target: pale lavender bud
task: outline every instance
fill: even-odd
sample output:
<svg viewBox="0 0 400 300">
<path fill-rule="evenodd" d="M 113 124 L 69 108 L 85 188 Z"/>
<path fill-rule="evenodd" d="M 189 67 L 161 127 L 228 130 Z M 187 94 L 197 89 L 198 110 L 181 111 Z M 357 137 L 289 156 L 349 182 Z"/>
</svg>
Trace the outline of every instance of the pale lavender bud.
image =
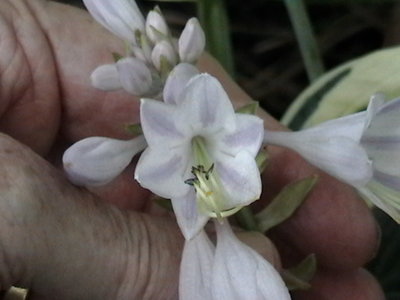
<svg viewBox="0 0 400 300">
<path fill-rule="evenodd" d="M 116 67 L 116 64 L 106 64 L 98 67 L 92 72 L 90 79 L 93 86 L 98 89 L 106 91 L 110 91 L 114 90 L 119 89 L 122 87 L 120 82 L 119 77 L 118 71 Z"/>
<path fill-rule="evenodd" d="M 145 26 L 146 33 L 148 38 L 155 44 L 165 39 L 170 35 L 168 26 L 164 18 L 158 11 L 154 10 L 148 13 Z"/>
<path fill-rule="evenodd" d="M 152 77 L 151 72 L 144 62 L 136 58 L 129 57 L 120 60 L 116 63 L 117 69 L 119 73 L 121 85 L 127 92 L 134 95 L 139 96 L 146 94 L 149 90 L 152 84 Z"/>
<path fill-rule="evenodd" d="M 157 45 L 153 48 L 152 55 L 151 54 L 153 65 L 157 68 L 155 69 L 161 70 L 162 66 L 162 59 L 164 59 L 172 66 L 176 65 L 178 61 L 177 53 L 170 43 L 164 40 L 156 44 Z"/>
<path fill-rule="evenodd" d="M 136 38 L 135 35 L 138 30 L 143 32 L 145 20 L 143 16 L 134 0 L 82 0 L 90 13 L 99 23 L 119 37 L 130 42 L 135 42 Z"/>
<path fill-rule="evenodd" d="M 181 62 L 195 63 L 199 57 L 203 53 L 205 46 L 205 35 L 200 25 L 198 20 L 195 18 L 191 18 L 187 23 L 179 39 L 178 43 L 179 55 Z"/>
<path fill-rule="evenodd" d="M 130 140 L 120 140 L 103 137 L 90 137 L 77 142 L 67 149 L 63 156 L 63 161 L 64 169 L 70 181 L 78 185 L 91 186 L 102 185 L 108 183 L 121 173 L 129 164 L 134 155 L 143 150 L 147 145 L 144 136 L 142 135 Z"/>
</svg>

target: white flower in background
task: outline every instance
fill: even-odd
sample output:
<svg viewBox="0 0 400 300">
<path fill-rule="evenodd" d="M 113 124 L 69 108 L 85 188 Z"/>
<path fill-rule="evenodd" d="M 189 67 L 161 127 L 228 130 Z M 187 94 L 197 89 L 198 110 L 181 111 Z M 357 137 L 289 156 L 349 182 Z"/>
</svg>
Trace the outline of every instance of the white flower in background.
<svg viewBox="0 0 400 300">
<path fill-rule="evenodd" d="M 135 177 L 141 185 L 162 197 L 171 199 L 178 223 L 187 240 L 192 238 L 204 225 L 210 217 L 222 218 L 231 215 L 242 207 L 258 199 L 261 192 L 261 181 L 255 158 L 261 145 L 263 134 L 263 121 L 255 116 L 236 113 L 228 97 L 219 82 L 210 75 L 203 74 L 193 77 L 184 88 L 175 90 L 169 85 L 176 86 L 184 71 L 190 73 L 190 68 L 183 64 L 168 82 L 165 88 L 164 102 L 148 99 L 142 99 L 141 108 L 141 124 L 148 146 L 141 156 L 136 168 Z"/>
<path fill-rule="evenodd" d="M 158 7 L 149 12 L 146 19 L 143 16 L 134 0 L 85 0 L 84 3 L 91 14 L 100 24 L 119 37 L 127 42 L 128 50 L 127 57 L 120 59 L 114 64 L 102 65 L 95 69 L 91 76 L 92 85 L 99 89 L 109 91 L 122 88 L 129 93 L 138 96 L 157 96 L 161 92 L 166 79 L 174 66 L 181 62 L 185 62 L 195 64 L 205 48 L 205 36 L 197 19 L 193 18 L 188 21 L 178 41 L 173 38 L 161 12 Z"/>
<path fill-rule="evenodd" d="M 201 300 L 205 299 L 214 300 L 283 300 L 291 299 L 288 290 L 279 274 L 270 263 L 249 247 L 238 240 L 232 231 L 227 220 L 223 220 L 223 223 L 215 222 L 217 237 L 216 248 L 210 241 L 203 230 L 191 240 L 185 242 L 180 272 L 180 284 L 179 291 L 181 300 Z"/>
<path fill-rule="evenodd" d="M 90 137 L 79 141 L 66 150 L 63 156 L 63 166 L 69 180 L 75 184 L 89 186 L 102 185 L 111 181 L 125 169 L 131 161 L 134 156 L 145 148 L 148 145 L 142 135 L 130 140 L 120 140 L 104 137 Z"/>
<path fill-rule="evenodd" d="M 374 95 L 371 100 L 366 112 L 362 112 L 326 122 L 312 128 L 303 130 L 299 132 L 277 132 L 265 131 L 264 143 L 287 147 L 297 152 L 311 163 L 337 178 L 357 188 L 359 192 L 388 214 L 399 223 L 400 220 L 400 98 L 384 104 L 382 95 Z"/>
</svg>

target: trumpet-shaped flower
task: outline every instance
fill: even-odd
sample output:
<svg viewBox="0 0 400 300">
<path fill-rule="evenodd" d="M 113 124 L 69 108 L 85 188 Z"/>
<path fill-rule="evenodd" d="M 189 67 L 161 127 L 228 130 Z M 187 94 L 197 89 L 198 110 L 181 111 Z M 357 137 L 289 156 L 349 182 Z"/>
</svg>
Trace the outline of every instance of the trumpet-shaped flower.
<svg viewBox="0 0 400 300">
<path fill-rule="evenodd" d="M 362 194 L 387 213 L 398 222 L 400 221 L 400 98 L 384 104 L 382 95 L 374 95 L 371 100 L 366 112 L 362 112 L 325 122 L 315 127 L 298 132 L 277 132 L 265 131 L 264 143 L 287 147 L 297 152 L 311 163 L 337 178 L 355 187 Z"/>
<path fill-rule="evenodd" d="M 190 239 L 201 229 L 210 216 L 220 218 L 232 214 L 242 207 L 258 199 L 261 191 L 261 181 L 255 158 L 261 145 L 263 133 L 263 121 L 255 116 L 235 113 L 229 98 L 217 80 L 210 75 L 201 74 L 192 78 L 183 89 L 176 94 L 169 92 L 164 102 L 148 99 L 142 99 L 141 108 L 141 120 L 143 130 L 148 146 L 141 156 L 136 169 L 135 177 L 142 186 L 163 197 L 171 199 L 178 222 L 186 238 Z M 167 85 L 166 91 L 172 91 Z M 173 79 L 168 84 L 175 84 Z M 173 99 L 171 95 L 178 96 Z"/>
<path fill-rule="evenodd" d="M 217 241 L 216 248 L 208 238 L 206 234 L 202 231 L 190 241 L 186 241 L 181 263 L 180 284 L 180 300 L 200 300 L 204 299 L 217 300 L 281 300 L 290 299 L 289 292 L 279 274 L 270 263 L 253 250 L 236 238 L 231 229 L 226 219 L 222 223 L 216 222 L 217 234 Z"/>
<path fill-rule="evenodd" d="M 94 70 L 91 76 L 92 86 L 105 91 L 122 88 L 129 93 L 138 96 L 156 97 L 160 94 L 169 72 L 180 62 L 186 62 L 195 64 L 204 50 L 205 44 L 205 35 L 196 18 L 189 19 L 177 43 L 172 36 L 165 20 L 158 7 L 149 12 L 145 20 L 134 0 L 85 0 L 84 2 L 89 11 L 96 20 L 114 34 L 127 41 L 129 47 L 127 57 L 119 60 L 114 64 L 109 64 L 100 66 Z"/>
</svg>

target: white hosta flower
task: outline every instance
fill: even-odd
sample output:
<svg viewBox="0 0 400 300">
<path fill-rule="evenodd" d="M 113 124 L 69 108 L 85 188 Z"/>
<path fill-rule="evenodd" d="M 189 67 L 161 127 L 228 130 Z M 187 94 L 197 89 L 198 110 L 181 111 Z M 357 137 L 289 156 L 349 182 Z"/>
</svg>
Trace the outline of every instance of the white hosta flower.
<svg viewBox="0 0 400 300">
<path fill-rule="evenodd" d="M 144 32 L 145 21 L 143 16 L 134 0 L 83 0 L 86 7 L 92 16 L 103 26 L 120 38 L 132 43 L 136 43 L 136 39 L 137 31 Z"/>
<path fill-rule="evenodd" d="M 170 42 L 164 41 L 160 41 L 162 42 L 157 43 L 153 49 L 151 56 L 152 57 L 152 61 L 154 66 L 157 70 L 162 71 L 163 58 L 169 65 L 170 66 L 174 66 L 177 64 L 178 60 L 177 54 Z"/>
<path fill-rule="evenodd" d="M 191 79 L 175 100 L 168 97 L 167 103 L 142 98 L 141 109 L 141 120 L 143 131 L 149 146 L 142 155 L 136 168 L 135 177 L 142 186 L 163 197 L 171 199 L 180 227 L 188 240 L 195 235 L 210 217 L 224 218 L 259 198 L 261 190 L 261 181 L 255 158 L 261 145 L 263 133 L 263 123 L 261 119 L 253 115 L 236 114 L 228 97 L 219 82 L 208 74 L 200 74 Z"/>
<path fill-rule="evenodd" d="M 143 136 L 139 136 L 130 140 L 120 140 L 103 137 L 90 137 L 77 142 L 67 149 L 63 156 L 63 163 L 64 169 L 70 181 L 77 185 L 90 186 L 102 185 L 111 181 L 125 169 L 131 161 L 134 155 L 143 150 L 147 144 Z"/>
<path fill-rule="evenodd" d="M 249 247 L 238 240 L 232 231 L 227 220 L 223 220 L 223 223 L 215 222 L 217 230 L 217 242 L 216 249 L 203 231 L 202 231 L 190 241 L 186 241 L 181 263 L 180 286 L 180 300 L 200 300 L 204 299 L 215 300 L 285 300 L 290 299 L 289 292 L 279 274 L 270 263 Z"/>
<path fill-rule="evenodd" d="M 179 55 L 181 62 L 195 63 L 200 56 L 203 52 L 205 47 L 206 40 L 205 35 L 200 25 L 198 20 L 195 18 L 191 18 L 187 23 L 179 39 L 178 43 Z"/>
<path fill-rule="evenodd" d="M 127 57 L 129 58 L 124 58 L 117 61 L 116 66 L 119 76 L 119 80 L 121 85 L 125 90 L 131 94 L 136 95 L 143 95 L 147 93 L 150 89 L 153 83 L 152 75 L 150 70 L 143 61 L 132 57 Z"/>
<path fill-rule="evenodd" d="M 362 112 L 326 122 L 315 127 L 298 132 L 265 132 L 264 143 L 287 147 L 297 152 L 311 163 L 337 178 L 357 188 L 363 195 L 367 197 L 377 206 L 387 213 L 398 222 L 400 221 L 400 98 L 384 104 L 380 95 L 372 97 L 367 112 Z"/>
</svg>

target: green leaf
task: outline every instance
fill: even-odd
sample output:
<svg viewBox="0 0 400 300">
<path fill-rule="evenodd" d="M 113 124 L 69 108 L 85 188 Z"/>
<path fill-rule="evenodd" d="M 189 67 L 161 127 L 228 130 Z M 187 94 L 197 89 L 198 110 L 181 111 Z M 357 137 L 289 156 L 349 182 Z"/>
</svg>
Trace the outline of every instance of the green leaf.
<svg viewBox="0 0 400 300">
<path fill-rule="evenodd" d="M 283 188 L 281 192 L 274 198 L 270 204 L 255 216 L 255 217 L 258 222 L 258 226 L 262 232 L 266 233 L 265 232 L 272 228 L 281 223 L 290 217 L 303 202 L 308 194 L 317 182 L 318 178 L 316 175 L 298 181 L 290 184 Z"/>
<path fill-rule="evenodd" d="M 248 114 L 255 115 L 259 107 L 259 102 L 255 101 L 252 101 L 252 102 L 237 109 L 236 112 L 237 113 Z"/>
<path fill-rule="evenodd" d="M 143 134 L 142 128 L 140 123 L 136 123 L 138 124 L 129 124 L 125 126 L 125 130 L 130 134 L 135 136 Z"/>
<path fill-rule="evenodd" d="M 293 129 L 309 128 L 322 122 L 364 110 L 367 106 L 372 95 L 378 92 L 385 94 L 388 100 L 400 96 L 400 47 L 395 47 L 377 51 L 347 63 L 336 68 L 322 76 L 299 95 L 287 111 L 282 119 L 283 123 Z"/>
<path fill-rule="evenodd" d="M 112 52 L 112 54 L 114 62 L 118 62 L 119 60 L 123 58 L 123 57 L 120 53 L 114 52 Z"/>
<path fill-rule="evenodd" d="M 289 290 L 306 290 L 311 287 L 310 283 L 309 283 L 314 276 L 316 272 L 317 268 L 317 262 L 316 258 L 314 254 L 311 254 L 308 256 L 296 266 L 286 270 L 283 270 L 282 276 Z"/>
</svg>

